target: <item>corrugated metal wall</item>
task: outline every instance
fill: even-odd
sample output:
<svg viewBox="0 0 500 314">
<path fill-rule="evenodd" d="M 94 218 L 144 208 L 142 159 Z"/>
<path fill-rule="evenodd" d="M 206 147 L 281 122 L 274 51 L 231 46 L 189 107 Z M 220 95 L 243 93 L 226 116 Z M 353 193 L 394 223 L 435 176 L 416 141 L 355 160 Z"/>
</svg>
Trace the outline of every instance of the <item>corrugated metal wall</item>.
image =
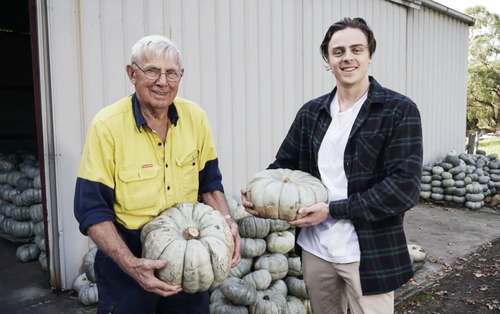
<svg viewBox="0 0 500 314">
<path fill-rule="evenodd" d="M 326 72 L 319 51 L 319 46 L 328 27 L 343 17 L 363 16 L 374 30 L 378 43 L 371 72 L 381 84 L 412 97 L 424 112 L 426 157 L 458 139 L 441 123 L 434 125 L 438 118 L 451 110 L 453 104 L 465 104 L 465 96 L 460 89 L 465 79 L 461 63 L 466 62 L 466 48 L 462 42 L 467 32 L 466 25 L 424 9 L 422 13 L 384 0 L 260 0 L 256 1 L 244 0 L 48 0 L 49 37 L 55 132 L 57 185 L 61 246 L 67 251 L 62 254 L 63 286 L 70 286 L 81 262 L 81 257 L 87 246 L 79 234 L 72 212 L 74 187 L 86 130 L 97 111 L 134 91 L 125 74 L 125 65 L 129 62 L 131 46 L 140 38 L 149 34 L 163 34 L 173 39 L 183 54 L 186 73 L 180 86 L 179 95 L 196 102 L 206 110 L 214 134 L 227 193 L 238 196 L 239 190 L 259 171 L 265 168 L 272 161 L 297 111 L 303 103 L 330 91 L 335 84 L 331 72 Z M 447 119 L 458 128 L 462 127 L 463 114 L 455 112 Z M 431 135 L 446 133 L 446 139 Z M 451 53 L 452 49 L 460 49 L 460 53 Z"/>
<path fill-rule="evenodd" d="M 468 54 L 468 25 L 457 20 L 428 8 L 422 6 L 421 10 L 408 10 L 408 53 L 407 76 L 408 80 L 407 93 L 418 105 L 422 118 L 424 145 L 424 162 L 430 163 L 444 157 L 447 152 L 452 149 L 461 152 L 465 151 L 466 123 L 466 114 Z"/>
</svg>

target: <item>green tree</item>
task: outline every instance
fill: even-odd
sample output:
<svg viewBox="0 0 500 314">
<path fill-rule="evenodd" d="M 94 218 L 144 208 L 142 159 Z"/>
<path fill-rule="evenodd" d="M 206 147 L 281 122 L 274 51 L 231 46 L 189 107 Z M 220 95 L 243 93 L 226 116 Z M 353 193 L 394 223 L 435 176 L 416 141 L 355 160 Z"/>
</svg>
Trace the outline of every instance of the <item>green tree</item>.
<svg viewBox="0 0 500 314">
<path fill-rule="evenodd" d="M 474 133 L 479 129 L 488 130 L 493 132 L 500 133 L 500 17 L 498 14 L 489 12 L 484 6 L 477 6 L 466 9 L 465 13 L 475 18 L 476 20 L 475 26 L 470 29 L 469 44 L 468 88 L 467 107 L 467 122 L 468 130 Z"/>
</svg>

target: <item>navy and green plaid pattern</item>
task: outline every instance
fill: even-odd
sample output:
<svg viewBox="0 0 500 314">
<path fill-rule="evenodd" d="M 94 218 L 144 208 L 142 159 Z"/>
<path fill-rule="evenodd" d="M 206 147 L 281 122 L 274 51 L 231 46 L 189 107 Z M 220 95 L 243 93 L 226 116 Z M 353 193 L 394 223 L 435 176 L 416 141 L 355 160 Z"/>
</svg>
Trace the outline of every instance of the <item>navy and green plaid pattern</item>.
<svg viewBox="0 0 500 314">
<path fill-rule="evenodd" d="M 420 180 L 422 168 L 422 133 L 419 109 L 409 98 L 379 85 L 375 79 L 370 76 L 370 87 L 367 98 L 356 119 L 348 140 L 344 155 L 344 168 L 348 181 L 348 199 L 331 202 L 329 206 L 332 219 L 351 219 L 358 235 L 361 253 L 360 270 L 361 283 L 364 296 L 385 293 L 396 290 L 413 276 L 412 268 L 403 227 L 403 214 L 418 203 L 420 190 Z M 305 171 L 320 179 L 317 162 L 320 145 L 331 122 L 330 107 L 336 88 L 332 92 L 308 102 L 299 111 L 288 133 L 277 154 L 276 159 L 268 168 L 286 168 Z"/>
</svg>

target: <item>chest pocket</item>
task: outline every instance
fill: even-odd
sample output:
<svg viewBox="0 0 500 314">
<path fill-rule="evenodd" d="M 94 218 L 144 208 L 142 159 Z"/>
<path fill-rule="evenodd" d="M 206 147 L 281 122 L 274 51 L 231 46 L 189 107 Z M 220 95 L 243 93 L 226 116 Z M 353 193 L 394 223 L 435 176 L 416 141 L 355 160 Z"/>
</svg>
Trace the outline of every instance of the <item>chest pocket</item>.
<svg viewBox="0 0 500 314">
<path fill-rule="evenodd" d="M 126 210 L 134 210 L 151 208 L 155 206 L 157 202 L 158 192 L 159 186 L 156 182 L 156 178 L 158 174 L 156 167 L 151 168 L 123 170 L 118 173 L 118 177 L 119 179 L 117 189 L 117 194 L 120 202 Z"/>
<path fill-rule="evenodd" d="M 360 136 L 358 137 L 356 143 L 356 150 L 358 158 L 358 163 L 361 170 L 369 171 L 371 172 L 377 161 L 381 156 L 381 152 L 383 148 L 385 141 L 385 136 L 382 134 L 374 134 L 376 135 Z"/>
<path fill-rule="evenodd" d="M 197 149 L 186 155 L 181 155 L 176 159 L 176 163 L 178 168 L 178 172 L 180 187 L 180 193 L 183 199 L 183 202 L 195 202 L 197 201 L 199 186 L 199 173 L 198 168 L 199 156 L 199 152 Z"/>
</svg>

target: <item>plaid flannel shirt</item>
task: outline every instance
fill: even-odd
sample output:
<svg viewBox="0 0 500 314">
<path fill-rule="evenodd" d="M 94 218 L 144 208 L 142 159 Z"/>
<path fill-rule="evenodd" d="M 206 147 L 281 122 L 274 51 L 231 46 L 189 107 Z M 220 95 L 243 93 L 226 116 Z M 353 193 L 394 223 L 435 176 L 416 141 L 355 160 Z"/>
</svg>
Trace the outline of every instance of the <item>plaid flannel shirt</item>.
<svg viewBox="0 0 500 314">
<path fill-rule="evenodd" d="M 403 213 L 416 205 L 419 200 L 423 150 L 420 114 L 416 106 L 409 98 L 381 86 L 377 82 L 374 78 L 370 77 L 370 86 L 367 99 L 364 103 L 355 121 L 349 136 L 344 155 L 344 168 L 348 183 L 348 198 L 329 203 L 330 216 L 334 219 L 348 219 L 352 221 L 358 236 L 361 254 L 359 269 L 362 289 L 365 296 L 386 293 L 395 290 L 412 278 L 413 272 L 403 228 Z M 331 122 L 330 105 L 336 91 L 336 87 L 332 92 L 310 101 L 300 109 L 286 137 L 269 169 L 284 168 L 305 171 L 321 179 L 317 163 L 320 145 Z"/>
</svg>

